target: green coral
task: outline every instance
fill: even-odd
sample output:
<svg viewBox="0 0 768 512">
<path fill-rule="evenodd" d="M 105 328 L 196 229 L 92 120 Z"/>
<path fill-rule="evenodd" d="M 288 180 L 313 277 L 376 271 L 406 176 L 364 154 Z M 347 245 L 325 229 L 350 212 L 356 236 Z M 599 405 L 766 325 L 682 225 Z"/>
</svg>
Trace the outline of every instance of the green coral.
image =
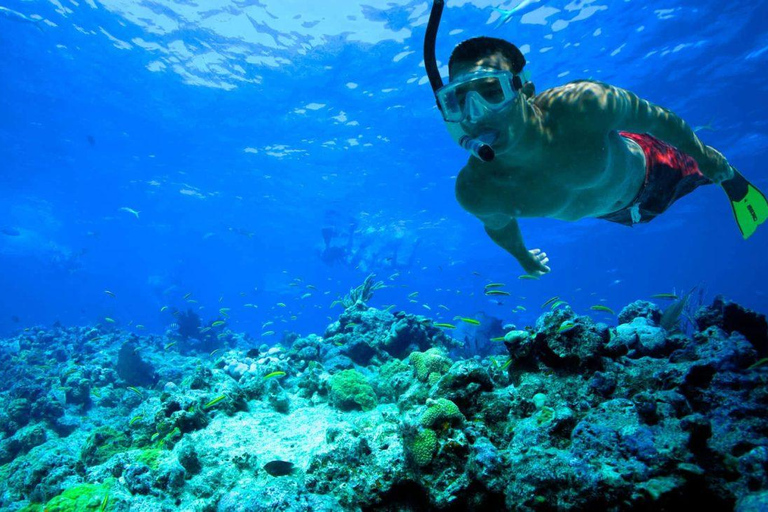
<svg viewBox="0 0 768 512">
<path fill-rule="evenodd" d="M 112 428 L 108 427 L 102 427 L 93 432 L 86 442 L 82 450 L 81 457 L 85 464 L 91 466 L 102 464 L 117 453 L 127 451 L 131 445 L 131 440 L 126 434 L 118 432 Z"/>
<path fill-rule="evenodd" d="M 373 389 L 362 374 L 355 370 L 344 370 L 332 376 L 330 380 L 330 397 L 332 402 L 338 407 L 343 410 L 350 410 L 359 408 L 366 412 L 376 407 L 378 403 L 377 397 Z"/>
<path fill-rule="evenodd" d="M 411 445 L 411 452 L 415 463 L 421 467 L 428 465 L 432 460 L 438 444 L 437 435 L 434 430 L 428 429 L 423 429 L 416 434 Z"/>
<path fill-rule="evenodd" d="M 379 375 L 380 379 L 384 380 L 388 380 L 393 377 L 397 374 L 409 370 L 408 365 L 402 361 L 398 359 L 394 359 L 382 365 L 379 371 Z"/>
<path fill-rule="evenodd" d="M 451 368 L 452 361 L 443 354 L 439 349 L 431 348 L 424 352 L 414 352 L 410 354 L 409 363 L 413 366 L 416 378 L 420 381 L 434 383 Z"/>
<path fill-rule="evenodd" d="M 109 491 L 112 485 L 111 480 L 102 484 L 85 484 L 67 489 L 61 494 L 51 499 L 46 505 L 44 510 L 48 512 L 77 512 L 88 511 L 103 512 L 110 509 L 109 502 Z"/>
<path fill-rule="evenodd" d="M 164 451 L 156 448 L 144 449 L 139 455 L 136 460 L 139 462 L 144 464 L 153 470 L 156 470 L 158 466 L 158 459 L 163 452 Z"/>
<path fill-rule="evenodd" d="M 428 428 L 438 425 L 448 424 L 453 425 L 461 423 L 465 418 L 455 403 L 449 400 L 440 397 L 438 400 L 427 400 L 428 409 L 421 415 L 421 425 Z"/>
</svg>

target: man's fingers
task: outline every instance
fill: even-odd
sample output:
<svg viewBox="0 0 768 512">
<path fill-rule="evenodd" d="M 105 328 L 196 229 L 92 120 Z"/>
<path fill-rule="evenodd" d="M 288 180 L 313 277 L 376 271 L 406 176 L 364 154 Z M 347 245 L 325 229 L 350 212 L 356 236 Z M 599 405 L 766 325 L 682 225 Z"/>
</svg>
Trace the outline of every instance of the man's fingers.
<svg viewBox="0 0 768 512">
<path fill-rule="evenodd" d="M 531 252 L 530 253 L 535 256 L 539 254 L 542 251 L 539 249 L 533 249 L 529 251 Z"/>
<path fill-rule="evenodd" d="M 546 258 L 545 256 L 545 258 L 540 261 L 540 262 L 542 265 L 546 265 L 549 261 L 549 258 Z"/>
</svg>

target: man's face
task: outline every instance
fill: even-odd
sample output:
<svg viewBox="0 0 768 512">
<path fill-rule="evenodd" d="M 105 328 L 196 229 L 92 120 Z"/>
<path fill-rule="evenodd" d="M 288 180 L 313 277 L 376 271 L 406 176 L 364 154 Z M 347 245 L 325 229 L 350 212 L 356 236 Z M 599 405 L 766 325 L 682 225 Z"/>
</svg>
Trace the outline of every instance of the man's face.
<svg viewBox="0 0 768 512">
<path fill-rule="evenodd" d="M 494 132 L 499 136 L 494 146 L 504 145 L 509 139 L 511 126 L 510 112 L 517 104 L 517 100 L 513 100 L 509 105 L 498 110 L 491 110 L 479 108 L 473 108 L 469 105 L 464 105 L 465 118 L 461 123 L 463 131 L 472 137 L 476 137 L 483 133 Z M 512 71 L 511 65 L 499 52 L 473 62 L 462 62 L 454 65 L 451 82 L 461 80 L 464 75 L 485 71 Z M 483 87 L 483 82 L 481 81 L 476 84 L 477 88 Z M 478 90 L 486 98 L 488 92 Z"/>
</svg>

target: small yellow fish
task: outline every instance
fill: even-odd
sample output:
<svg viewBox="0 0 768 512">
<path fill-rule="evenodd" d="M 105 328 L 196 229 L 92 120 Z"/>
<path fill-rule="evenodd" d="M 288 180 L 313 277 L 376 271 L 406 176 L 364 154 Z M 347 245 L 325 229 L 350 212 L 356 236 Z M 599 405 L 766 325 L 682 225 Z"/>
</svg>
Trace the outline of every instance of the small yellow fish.
<svg viewBox="0 0 768 512">
<path fill-rule="evenodd" d="M 262 324 L 262 329 L 263 329 L 268 326 L 273 324 L 275 322 L 271 321 L 268 321 Z"/>
<path fill-rule="evenodd" d="M 225 315 L 230 311 L 230 308 L 220 308 L 219 310 L 220 314 Z"/>
<path fill-rule="evenodd" d="M 314 290 L 317 290 L 317 287 L 311 284 L 307 284 L 309 285 L 306 285 L 306 288 Z"/>
<path fill-rule="evenodd" d="M 273 331 L 267 331 L 265 332 L 264 332 L 260 335 L 263 337 L 274 335 L 276 333 Z"/>
<path fill-rule="evenodd" d="M 265 380 L 268 379 L 277 377 L 281 377 L 286 375 L 286 372 L 282 371 L 275 371 L 268 374 L 263 377 Z"/>
<path fill-rule="evenodd" d="M 458 317 L 454 317 L 454 320 L 458 319 L 468 324 L 477 326 L 481 325 L 479 321 L 471 318 L 456 316 Z"/>
<path fill-rule="evenodd" d="M 281 302 L 278 302 L 276 305 L 280 307 L 286 307 L 286 304 Z"/>
<path fill-rule="evenodd" d="M 509 296 L 512 295 L 508 292 L 501 290 L 497 290 L 491 289 L 485 291 L 485 295 L 492 296 Z"/>
<path fill-rule="evenodd" d="M 559 299 L 559 296 L 554 296 L 543 303 L 541 306 L 542 309 L 551 304 Z"/>
<path fill-rule="evenodd" d="M 490 284 L 486 284 L 485 287 L 486 289 L 491 288 L 496 288 L 505 286 L 505 284 L 501 283 L 488 283 Z"/>
<path fill-rule="evenodd" d="M 497 342 L 504 341 L 505 339 L 505 337 L 503 336 L 499 337 L 495 337 L 490 339 L 491 342 Z"/>
<path fill-rule="evenodd" d="M 168 308 L 168 306 L 163 306 L 162 308 L 161 306 L 160 312 L 163 312 L 167 310 Z"/>
<path fill-rule="evenodd" d="M 597 311 L 605 312 L 610 314 L 615 316 L 615 312 L 613 310 L 606 306 L 600 305 L 595 305 L 590 307 L 590 309 Z"/>
<path fill-rule="evenodd" d="M 211 327 L 209 326 L 203 327 L 205 328 L 200 329 L 199 333 L 202 334 L 203 334 L 211 330 Z"/>
<path fill-rule="evenodd" d="M 550 309 L 553 310 L 563 305 L 567 305 L 567 302 L 562 300 L 558 300 L 551 304 Z"/>
<path fill-rule="evenodd" d="M 109 290 L 104 290 L 104 293 L 113 298 L 115 298 L 115 294 Z"/>
<path fill-rule="evenodd" d="M 515 309 L 519 311 L 526 311 L 526 308 L 524 306 L 520 305 L 518 305 Z"/>
<path fill-rule="evenodd" d="M 187 298 L 191 297 L 192 293 L 191 292 L 186 294 L 183 297 L 184 300 L 189 299 Z"/>
<path fill-rule="evenodd" d="M 423 307 L 428 310 L 432 310 L 431 309 L 427 304 L 422 304 L 422 308 Z"/>
<path fill-rule="evenodd" d="M 408 298 L 415 298 L 420 293 L 417 291 L 415 292 L 411 292 L 413 293 L 408 294 Z"/>
<path fill-rule="evenodd" d="M 566 332 L 572 329 L 576 326 L 576 323 L 572 321 L 568 320 L 567 320 L 563 322 L 562 322 L 558 329 L 558 333 Z"/>
<path fill-rule="evenodd" d="M 226 322 L 222 320 L 216 320 L 218 321 L 214 321 L 211 325 L 211 327 L 216 327 L 224 325 Z"/>
<path fill-rule="evenodd" d="M 440 304 L 439 303 L 438 307 L 443 309 L 447 311 L 449 311 L 449 308 L 447 306 Z"/>
<path fill-rule="evenodd" d="M 109 317 L 105 317 L 104 320 L 109 323 L 115 323 L 115 320 Z"/>
<path fill-rule="evenodd" d="M 301 299 L 305 299 L 310 297 L 313 295 L 310 293 L 306 293 L 301 296 Z"/>
<path fill-rule="evenodd" d="M 456 328 L 455 325 L 448 323 L 435 323 L 432 325 L 439 328 L 450 329 L 454 329 Z"/>
<path fill-rule="evenodd" d="M 215 350 L 211 351 L 209 355 L 212 356 L 214 356 L 218 351 L 219 353 L 220 349 L 213 349 Z"/>
<path fill-rule="evenodd" d="M 679 298 L 676 294 L 668 293 L 661 293 L 659 294 L 655 294 L 650 297 L 652 298 L 663 299 L 676 300 Z"/>
<path fill-rule="evenodd" d="M 203 409 L 207 409 L 214 406 L 215 405 L 227 398 L 227 395 L 223 394 L 222 394 L 213 399 L 207 403 L 203 406 Z"/>
<path fill-rule="evenodd" d="M 169 343 L 164 346 L 164 350 L 167 350 L 173 346 L 177 344 L 177 342 L 175 341 L 170 343 Z"/>
<path fill-rule="evenodd" d="M 137 330 L 144 330 L 145 328 L 145 326 L 141 324 L 138 324 L 135 326 Z"/>
<path fill-rule="evenodd" d="M 528 274 L 525 274 L 518 276 L 518 279 L 523 280 L 539 280 L 539 278 L 535 276 Z"/>
</svg>

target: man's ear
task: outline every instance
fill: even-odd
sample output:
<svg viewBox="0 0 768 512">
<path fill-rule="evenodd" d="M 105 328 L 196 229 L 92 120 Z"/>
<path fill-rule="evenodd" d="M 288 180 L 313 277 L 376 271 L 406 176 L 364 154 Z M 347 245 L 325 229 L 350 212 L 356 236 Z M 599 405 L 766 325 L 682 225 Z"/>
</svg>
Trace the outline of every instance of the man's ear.
<svg viewBox="0 0 768 512">
<path fill-rule="evenodd" d="M 530 99 L 534 97 L 535 95 L 535 85 L 531 81 L 524 83 L 522 88 L 521 90 L 522 94 L 527 98 L 525 99 Z"/>
</svg>

